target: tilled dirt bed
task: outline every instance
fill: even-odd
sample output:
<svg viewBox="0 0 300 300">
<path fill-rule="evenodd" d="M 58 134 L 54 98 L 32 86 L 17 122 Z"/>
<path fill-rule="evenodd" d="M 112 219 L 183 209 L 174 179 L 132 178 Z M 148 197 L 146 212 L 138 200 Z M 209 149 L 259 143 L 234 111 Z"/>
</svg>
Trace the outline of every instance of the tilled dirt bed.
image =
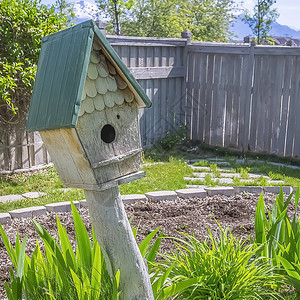
<svg viewBox="0 0 300 300">
<path fill-rule="evenodd" d="M 249 194 L 240 194 L 229 197 L 221 196 L 207 197 L 203 199 L 193 199 L 185 200 L 178 198 L 174 201 L 163 201 L 155 203 L 137 203 L 125 206 L 129 218 L 133 217 L 132 225 L 138 226 L 138 232 L 137 239 L 138 243 L 153 230 L 160 226 L 160 231 L 164 232 L 166 236 L 177 237 L 183 237 L 179 232 L 190 233 L 194 233 L 197 238 L 204 239 L 207 237 L 207 226 L 215 236 L 219 230 L 216 221 L 224 228 L 230 227 L 232 233 L 237 237 L 245 239 L 254 234 L 254 216 L 259 195 Z M 30 219 L 14 219 L 12 224 L 3 226 L 5 231 L 13 244 L 18 230 L 22 239 L 27 235 L 27 254 L 30 256 L 36 244 L 37 235 L 33 225 Z M 0 239 L 0 299 L 5 298 L 4 281 L 9 281 L 9 270 L 12 264 L 6 252 L 1 236 Z M 56 236 L 56 215 L 51 213 L 47 215 L 35 218 L 52 236 Z M 63 213 L 58 215 L 62 223 L 66 228 L 70 238 L 75 246 L 74 237 L 74 227 L 71 213 Z M 91 233 L 91 223 L 88 211 L 87 209 L 81 209 L 80 212 L 82 218 L 90 233 Z M 167 252 L 174 249 L 171 239 L 166 239 L 162 241 L 161 252 Z M 264 199 L 266 207 L 271 208 L 272 204 L 275 200 L 275 194 L 265 194 Z"/>
</svg>

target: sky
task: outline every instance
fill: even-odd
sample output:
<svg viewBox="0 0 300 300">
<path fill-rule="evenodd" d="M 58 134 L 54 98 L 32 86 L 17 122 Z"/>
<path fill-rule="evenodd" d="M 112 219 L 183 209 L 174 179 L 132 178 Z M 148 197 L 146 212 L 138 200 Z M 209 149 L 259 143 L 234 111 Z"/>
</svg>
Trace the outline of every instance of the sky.
<svg viewBox="0 0 300 300">
<path fill-rule="evenodd" d="M 287 25 L 292 28 L 295 29 L 300 30 L 300 0 L 277 0 L 277 3 L 273 6 L 276 7 L 280 15 L 277 20 L 277 22 L 283 25 Z M 242 6 L 250 10 L 254 5 L 255 0 L 243 0 L 243 4 Z M 55 3 L 55 0 L 43 0 L 41 1 L 45 4 L 51 4 Z M 89 2 L 94 3 L 94 0 L 84 0 Z M 239 3 L 242 1 L 240 0 L 234 0 L 235 2 Z"/>
</svg>

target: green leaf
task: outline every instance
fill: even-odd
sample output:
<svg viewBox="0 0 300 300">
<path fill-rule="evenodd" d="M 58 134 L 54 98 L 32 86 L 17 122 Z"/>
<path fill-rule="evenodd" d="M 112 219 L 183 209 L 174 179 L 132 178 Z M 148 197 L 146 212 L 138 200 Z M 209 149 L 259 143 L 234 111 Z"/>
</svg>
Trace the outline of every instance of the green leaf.
<svg viewBox="0 0 300 300">
<path fill-rule="evenodd" d="M 146 236 L 146 238 L 140 243 L 139 248 L 143 258 L 144 256 L 145 258 L 146 253 L 150 246 L 149 244 L 160 228 L 159 226 L 157 229 L 156 229 Z"/>
<path fill-rule="evenodd" d="M 73 269 L 75 271 L 77 270 L 78 266 L 76 266 L 76 260 L 75 255 L 73 251 L 72 246 L 67 234 L 66 229 L 62 226 L 60 221 L 58 217 L 57 218 L 57 224 L 59 235 L 59 239 L 60 243 L 63 253 L 64 257 L 67 267 L 69 267 Z"/>
<path fill-rule="evenodd" d="M 84 224 L 74 204 L 71 201 L 71 205 L 73 216 L 76 235 L 76 241 L 77 239 L 79 253 L 82 265 L 87 269 L 85 270 L 91 270 L 92 266 L 92 253 L 91 244 L 89 238 L 88 233 Z"/>
<path fill-rule="evenodd" d="M 300 276 L 296 271 L 292 264 L 287 261 L 287 260 L 282 257 L 278 257 L 279 260 L 283 266 L 289 276 L 291 276 L 291 277 L 296 279 L 300 281 Z"/>
<path fill-rule="evenodd" d="M 4 244 L 7 252 L 11 260 L 14 267 L 17 268 L 17 256 L 15 251 L 6 234 L 0 222 L 0 231 L 2 238 Z"/>
<path fill-rule="evenodd" d="M 96 240 L 96 243 L 94 243 L 94 257 L 92 270 L 91 279 L 91 299 L 97 299 L 99 298 L 101 289 L 100 290 L 101 285 L 102 271 L 102 259 L 100 247 Z"/>
<path fill-rule="evenodd" d="M 203 277 L 201 276 L 202 277 L 197 277 L 189 279 L 184 280 L 179 282 L 180 283 L 174 283 L 167 287 L 163 289 L 162 290 L 158 298 L 156 299 L 163 300 L 173 296 L 178 293 L 181 292 L 186 289 L 191 287 L 198 282 L 200 282 Z"/>
<path fill-rule="evenodd" d="M 18 259 L 17 273 L 17 277 L 21 279 L 20 280 L 22 279 L 24 273 L 24 269 L 25 255 L 26 243 L 27 237 L 25 237 L 20 248 Z"/>
</svg>

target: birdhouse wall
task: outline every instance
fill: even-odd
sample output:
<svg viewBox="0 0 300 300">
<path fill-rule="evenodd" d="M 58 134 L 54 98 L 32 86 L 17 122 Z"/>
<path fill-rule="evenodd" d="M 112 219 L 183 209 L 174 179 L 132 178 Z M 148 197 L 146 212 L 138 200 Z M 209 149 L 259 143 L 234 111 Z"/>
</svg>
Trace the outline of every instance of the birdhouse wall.
<svg viewBox="0 0 300 300">
<path fill-rule="evenodd" d="M 82 145 L 84 145 L 85 152 L 94 171 L 95 176 L 98 183 L 102 183 L 133 173 L 138 171 L 142 163 L 141 148 L 138 120 L 138 110 L 135 104 L 124 103 L 123 105 L 117 105 L 112 108 L 107 107 L 100 111 L 95 110 L 93 113 L 88 114 L 86 113 L 78 119 L 76 130 Z M 103 138 L 103 129 L 107 125 L 114 130 L 115 136 L 112 141 L 105 141 L 105 135 Z"/>
<path fill-rule="evenodd" d="M 40 134 L 58 173 L 65 187 L 81 187 L 89 185 L 91 188 L 97 183 L 92 169 L 78 138 L 76 131 L 73 129 L 61 129 L 45 131 L 40 131 Z"/>
</svg>

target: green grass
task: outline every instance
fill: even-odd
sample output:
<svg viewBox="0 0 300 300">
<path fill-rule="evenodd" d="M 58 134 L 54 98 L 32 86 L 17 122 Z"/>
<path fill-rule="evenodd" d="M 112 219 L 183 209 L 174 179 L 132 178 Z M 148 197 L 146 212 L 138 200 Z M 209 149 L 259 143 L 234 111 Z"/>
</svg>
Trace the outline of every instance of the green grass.
<svg viewBox="0 0 300 300">
<path fill-rule="evenodd" d="M 49 167 L 39 173 L 31 175 L 21 175 L 23 174 L 8 176 L 4 176 L 0 177 L 0 196 L 14 194 L 22 194 L 28 192 L 37 192 L 35 191 L 44 192 L 49 192 L 59 188 L 63 187 L 62 183 L 55 169 L 51 167 Z"/>
<path fill-rule="evenodd" d="M 5 203 L 0 203 L 0 213 L 7 212 L 11 210 L 28 207 L 46 205 L 44 204 L 66 201 L 77 201 L 85 198 L 83 190 L 77 189 L 68 189 L 67 191 L 59 190 L 63 186 L 54 168 L 48 168 L 40 173 L 29 176 L 18 175 L 0 178 L 0 185 L 1 195 L 20 194 L 30 191 L 46 192 L 45 196 L 35 199 L 27 199 Z M 192 176 L 192 169 L 185 163 L 181 160 L 170 158 L 168 163 L 144 166 L 142 170 L 146 171 L 147 177 L 128 183 L 121 185 L 120 188 L 121 194 L 143 194 L 147 192 L 159 190 L 176 190 L 178 189 L 185 188 L 184 176 Z M 152 160 L 145 160 L 148 164 Z"/>
<path fill-rule="evenodd" d="M 121 194 L 143 194 L 152 191 L 169 190 L 173 191 L 179 189 L 185 188 L 186 186 L 184 179 L 185 176 L 192 176 L 193 173 L 191 168 L 185 163 L 181 160 L 170 158 L 169 162 L 162 164 L 152 165 L 143 167 L 142 170 L 147 172 L 147 177 L 121 185 L 120 190 Z"/>
</svg>

